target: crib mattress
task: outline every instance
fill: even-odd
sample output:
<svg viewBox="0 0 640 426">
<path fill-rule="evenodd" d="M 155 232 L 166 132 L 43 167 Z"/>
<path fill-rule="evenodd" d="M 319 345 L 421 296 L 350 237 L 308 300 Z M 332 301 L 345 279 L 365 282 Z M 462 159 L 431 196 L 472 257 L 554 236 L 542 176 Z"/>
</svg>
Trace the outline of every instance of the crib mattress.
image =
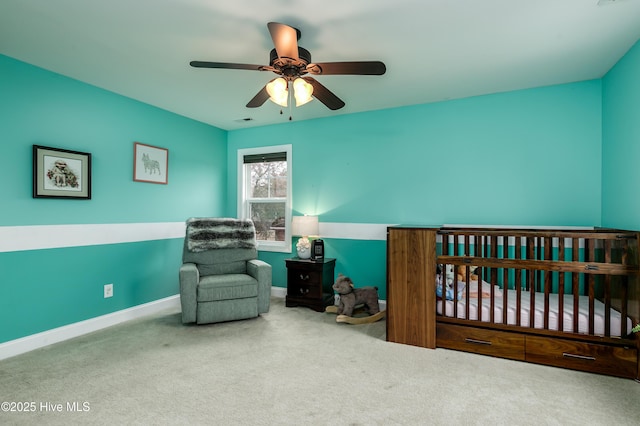
<svg viewBox="0 0 640 426">
<path fill-rule="evenodd" d="M 469 305 L 469 318 L 466 318 L 466 300 L 455 302 L 451 300 L 445 300 L 445 316 L 454 317 L 454 303 L 457 303 L 457 318 L 463 319 L 478 320 L 478 299 L 471 298 Z M 578 333 L 588 334 L 589 328 L 589 296 L 579 296 L 578 323 Z M 605 336 L 605 305 L 601 302 L 594 299 L 594 335 Z M 563 302 L 563 332 L 573 332 L 573 295 L 565 294 Z M 548 329 L 558 331 L 559 325 L 559 299 L 558 294 L 549 294 L 549 322 Z M 523 290 L 521 294 L 520 325 L 524 327 L 530 327 L 530 305 L 531 293 Z M 535 299 L 534 328 L 544 329 L 544 293 L 535 293 Z M 517 308 L 516 304 L 517 296 L 516 290 L 507 290 L 507 324 L 515 326 Z M 611 308 L 610 319 L 610 337 L 621 337 L 621 313 Z M 494 323 L 503 323 L 503 296 L 494 296 Z M 490 322 L 491 301 L 490 297 L 482 297 L 482 322 Z M 438 315 L 443 315 L 443 307 L 442 300 L 438 300 L 436 303 Z M 633 326 L 631 319 L 626 318 L 627 328 L 628 333 Z"/>
</svg>

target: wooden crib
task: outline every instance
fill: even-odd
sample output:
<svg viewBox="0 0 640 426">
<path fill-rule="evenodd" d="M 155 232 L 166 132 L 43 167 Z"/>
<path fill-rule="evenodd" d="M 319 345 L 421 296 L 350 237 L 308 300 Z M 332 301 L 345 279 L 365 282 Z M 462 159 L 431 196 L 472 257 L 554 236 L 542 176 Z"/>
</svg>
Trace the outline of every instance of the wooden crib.
<svg viewBox="0 0 640 426">
<path fill-rule="evenodd" d="M 640 301 L 638 233 L 611 229 L 522 229 L 431 227 L 389 227 L 387 241 L 387 340 L 430 348 L 441 347 L 640 380 L 639 338 L 630 331 L 640 319 Z"/>
</svg>

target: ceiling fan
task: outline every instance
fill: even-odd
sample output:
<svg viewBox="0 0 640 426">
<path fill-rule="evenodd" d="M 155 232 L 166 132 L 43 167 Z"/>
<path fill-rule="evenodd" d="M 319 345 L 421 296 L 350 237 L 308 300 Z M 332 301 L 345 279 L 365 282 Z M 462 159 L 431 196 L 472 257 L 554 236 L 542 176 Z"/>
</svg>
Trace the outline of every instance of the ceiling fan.
<svg viewBox="0 0 640 426">
<path fill-rule="evenodd" d="M 288 89 L 292 85 L 297 107 L 303 105 L 314 97 L 331 110 L 336 110 L 344 107 L 345 103 L 317 80 L 306 74 L 317 75 L 383 75 L 386 71 L 385 63 L 378 61 L 361 61 L 312 63 L 310 52 L 297 44 L 301 34 L 300 30 L 281 23 L 269 22 L 267 26 L 276 49 L 271 49 L 269 65 L 260 65 L 214 62 L 191 61 L 190 66 L 198 68 L 213 68 L 267 71 L 271 71 L 279 76 L 268 83 L 245 105 L 249 108 L 261 107 L 268 98 L 282 106 L 287 106 L 291 95 Z"/>
</svg>

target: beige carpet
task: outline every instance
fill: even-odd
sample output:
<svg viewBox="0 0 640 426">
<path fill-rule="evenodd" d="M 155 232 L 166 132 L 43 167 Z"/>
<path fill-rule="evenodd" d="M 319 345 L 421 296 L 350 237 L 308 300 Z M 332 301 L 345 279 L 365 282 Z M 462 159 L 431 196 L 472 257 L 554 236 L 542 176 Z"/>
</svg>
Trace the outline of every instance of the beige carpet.
<svg viewBox="0 0 640 426">
<path fill-rule="evenodd" d="M 5 360 L 0 362 L 0 401 L 14 402 L 11 408 L 34 409 L 30 412 L 0 412 L 0 424 L 79 424 L 328 425 L 453 425 L 478 424 L 637 425 L 640 420 L 640 384 L 632 381 L 445 350 L 430 350 L 385 342 L 385 321 L 366 325 L 336 324 L 334 315 L 315 312 L 305 308 L 285 308 L 283 299 L 273 298 L 271 312 L 253 320 L 205 326 L 183 326 L 177 311 L 168 311 Z"/>
</svg>

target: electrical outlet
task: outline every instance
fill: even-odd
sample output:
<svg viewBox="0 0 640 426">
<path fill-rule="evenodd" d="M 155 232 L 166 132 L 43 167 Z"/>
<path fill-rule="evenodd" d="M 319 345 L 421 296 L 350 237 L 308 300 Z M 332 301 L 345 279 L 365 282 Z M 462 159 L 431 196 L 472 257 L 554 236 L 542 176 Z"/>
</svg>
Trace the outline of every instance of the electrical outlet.
<svg viewBox="0 0 640 426">
<path fill-rule="evenodd" d="M 104 285 L 104 298 L 109 298 L 113 296 L 113 284 L 108 284 Z"/>
</svg>

